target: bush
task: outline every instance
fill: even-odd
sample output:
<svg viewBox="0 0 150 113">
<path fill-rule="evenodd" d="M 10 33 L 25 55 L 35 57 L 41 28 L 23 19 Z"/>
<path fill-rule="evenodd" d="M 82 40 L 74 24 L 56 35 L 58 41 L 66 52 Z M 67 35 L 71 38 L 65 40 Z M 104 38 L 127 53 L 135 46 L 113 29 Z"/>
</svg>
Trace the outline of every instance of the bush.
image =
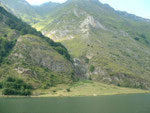
<svg viewBox="0 0 150 113">
<path fill-rule="evenodd" d="M 3 85 L 0 81 L 0 89 L 2 89 Z"/>
<path fill-rule="evenodd" d="M 56 90 L 53 90 L 53 93 L 56 93 Z"/>
<path fill-rule="evenodd" d="M 71 58 L 66 48 L 63 48 L 60 46 L 56 47 L 53 48 L 60 54 L 63 55 L 66 59 L 71 60 Z"/>
<path fill-rule="evenodd" d="M 87 58 L 85 58 L 85 62 L 88 63 L 89 63 L 89 59 Z"/>
<path fill-rule="evenodd" d="M 32 92 L 29 90 L 24 90 L 26 91 L 22 91 L 21 94 L 22 95 L 27 96 L 32 95 Z"/>
<path fill-rule="evenodd" d="M 3 88 L 3 94 L 6 95 L 22 95 L 27 96 L 32 94 L 31 89 L 32 91 L 33 87 L 31 85 L 27 84 L 21 79 L 10 77 L 8 77 L 4 82 L 3 86 L 4 90 Z"/>
<path fill-rule="evenodd" d="M 15 82 L 17 80 L 11 77 L 7 77 L 6 82 Z"/>
<path fill-rule="evenodd" d="M 95 68 L 92 64 L 90 67 L 90 72 L 94 72 Z"/>
<path fill-rule="evenodd" d="M 71 92 L 70 88 L 67 88 L 66 90 L 67 92 Z"/>
<path fill-rule="evenodd" d="M 17 90 L 8 88 L 5 88 L 2 93 L 5 95 L 19 95 L 19 92 Z"/>
<path fill-rule="evenodd" d="M 42 86 L 42 89 L 48 89 L 50 87 L 46 84 Z"/>
<path fill-rule="evenodd" d="M 33 93 L 29 90 L 21 91 L 19 91 L 15 89 L 5 88 L 2 93 L 5 95 L 21 95 L 28 96 L 32 94 Z"/>
<path fill-rule="evenodd" d="M 133 38 L 137 41 L 141 40 L 137 37 L 135 37 Z"/>
<path fill-rule="evenodd" d="M 10 41 L 4 38 L 0 38 L 0 62 L 1 64 L 5 56 L 6 57 L 7 57 L 14 46 L 16 42 L 16 40 Z"/>
</svg>

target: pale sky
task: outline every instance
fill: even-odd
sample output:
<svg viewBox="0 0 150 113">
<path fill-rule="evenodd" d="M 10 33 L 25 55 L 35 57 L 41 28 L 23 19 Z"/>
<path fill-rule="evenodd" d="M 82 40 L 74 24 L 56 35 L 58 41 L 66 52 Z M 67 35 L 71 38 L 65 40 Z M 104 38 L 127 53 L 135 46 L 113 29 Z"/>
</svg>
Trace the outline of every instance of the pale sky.
<svg viewBox="0 0 150 113">
<path fill-rule="evenodd" d="M 144 17 L 145 18 L 149 18 L 150 20 L 150 0 L 99 0 L 100 2 L 109 4 L 111 6 L 117 10 L 125 11 L 129 13 L 134 14 L 138 16 Z M 53 2 L 57 2 L 62 3 L 68 0 L 25 0 L 28 1 L 30 4 L 37 5 L 50 1 Z"/>
</svg>

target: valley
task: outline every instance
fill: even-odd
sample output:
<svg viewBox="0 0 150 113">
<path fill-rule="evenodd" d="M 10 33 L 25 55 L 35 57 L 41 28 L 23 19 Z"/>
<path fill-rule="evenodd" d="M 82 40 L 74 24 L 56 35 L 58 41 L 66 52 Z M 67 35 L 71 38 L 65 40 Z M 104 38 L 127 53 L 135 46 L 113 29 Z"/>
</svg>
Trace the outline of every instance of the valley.
<svg viewBox="0 0 150 113">
<path fill-rule="evenodd" d="M 150 86 L 150 20 L 123 12 L 115 10 L 107 4 L 103 4 L 96 0 L 69 0 L 62 4 L 49 2 L 38 6 L 32 6 L 24 0 L 0 0 L 0 41 L 1 45 L 0 52 L 0 88 L 7 89 L 11 89 L 10 92 L 16 93 L 20 93 L 20 90 L 26 91 L 27 90 L 25 86 L 18 86 L 20 79 L 26 83 L 33 86 L 32 95 L 48 96 L 82 96 L 105 95 L 121 94 L 140 93 L 145 93 L 149 92 Z M 8 81 L 8 77 L 12 77 L 16 81 Z M 85 81 L 91 82 L 87 84 Z"/>
</svg>

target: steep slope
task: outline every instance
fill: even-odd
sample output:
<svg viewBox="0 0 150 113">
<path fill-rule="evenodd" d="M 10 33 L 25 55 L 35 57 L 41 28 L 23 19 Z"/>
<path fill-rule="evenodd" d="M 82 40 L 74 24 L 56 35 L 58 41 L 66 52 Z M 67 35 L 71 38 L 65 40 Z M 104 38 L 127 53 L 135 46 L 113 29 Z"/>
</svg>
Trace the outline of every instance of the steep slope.
<svg viewBox="0 0 150 113">
<path fill-rule="evenodd" d="M 40 20 L 40 17 L 34 9 L 29 3 L 24 0 L 0 0 L 2 3 L 6 5 L 6 7 L 8 7 L 10 12 L 17 16 L 17 17 L 22 19 L 24 21 L 31 24 L 35 23 Z"/>
<path fill-rule="evenodd" d="M 112 83 L 120 86 L 148 88 L 150 81 L 150 42 L 150 24 L 149 20 L 148 20 L 121 12 L 117 12 L 109 6 L 101 3 L 97 0 L 68 0 L 67 2 L 56 7 L 54 11 L 51 11 L 48 15 L 46 19 L 34 26 L 38 29 L 41 30 L 43 34 L 57 41 L 61 41 L 69 50 L 70 54 L 75 58 L 75 63 L 78 67 L 79 75 L 83 75 L 91 79 L 98 81 L 103 81 L 108 83 Z"/>
<path fill-rule="evenodd" d="M 76 72 L 79 77 L 85 77 L 97 81 L 101 81 L 107 83 L 111 83 L 120 86 L 133 87 L 150 89 L 150 31 L 150 21 L 137 16 L 128 14 L 128 13 L 116 11 L 108 5 L 100 3 L 98 0 L 69 0 L 65 3 L 57 5 L 50 3 L 45 4 L 41 6 L 33 7 L 39 15 L 43 14 L 43 18 L 39 19 L 36 24 L 32 25 L 38 30 L 42 31 L 43 34 L 53 39 L 53 40 L 62 42 L 67 48 L 74 59 L 74 63 L 76 67 Z M 28 14 L 29 17 L 33 14 Z"/>
<path fill-rule="evenodd" d="M 72 81 L 73 73 L 73 66 L 70 58 L 65 47 L 59 43 L 56 43 L 44 36 L 39 32 L 38 32 L 25 23 L 24 23 L 19 19 L 7 12 L 4 8 L 0 6 L 0 59 L 0 82 L 2 81 L 9 76 L 14 77 L 18 77 L 23 79 L 27 82 L 32 84 L 35 88 L 44 87 L 48 87 L 53 86 L 59 83 L 68 83 Z M 28 34 L 33 34 L 31 35 Z"/>
</svg>

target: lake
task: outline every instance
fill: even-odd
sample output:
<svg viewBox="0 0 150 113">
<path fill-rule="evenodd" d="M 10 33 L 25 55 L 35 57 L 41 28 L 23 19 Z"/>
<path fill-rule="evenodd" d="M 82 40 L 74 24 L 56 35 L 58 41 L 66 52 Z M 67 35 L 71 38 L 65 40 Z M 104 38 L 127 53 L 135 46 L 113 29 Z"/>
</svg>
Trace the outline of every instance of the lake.
<svg viewBox="0 0 150 113">
<path fill-rule="evenodd" d="M 0 113 L 150 113 L 150 94 L 134 94 L 130 95 L 117 95 L 107 96 L 87 97 L 66 97 L 48 98 L 0 98 Z"/>
</svg>

